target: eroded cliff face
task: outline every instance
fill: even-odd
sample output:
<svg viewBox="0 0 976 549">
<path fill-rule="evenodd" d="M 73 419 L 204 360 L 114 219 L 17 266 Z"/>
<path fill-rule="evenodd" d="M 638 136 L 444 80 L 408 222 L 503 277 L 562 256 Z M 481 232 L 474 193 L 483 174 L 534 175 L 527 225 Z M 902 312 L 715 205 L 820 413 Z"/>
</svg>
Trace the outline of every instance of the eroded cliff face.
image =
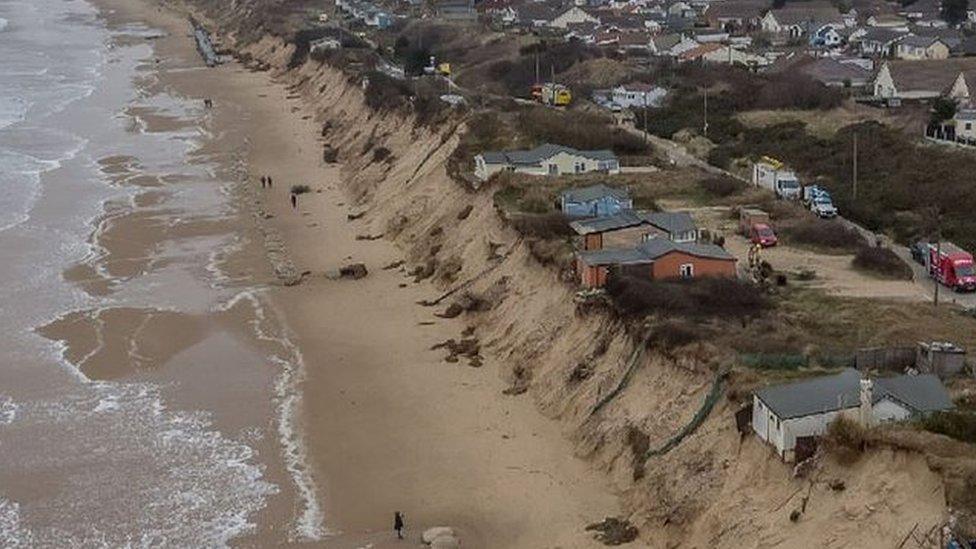
<svg viewBox="0 0 976 549">
<path fill-rule="evenodd" d="M 631 521 L 640 527 L 643 544 L 654 547 L 895 547 L 916 523 L 925 531 L 945 519 L 945 496 L 941 480 L 917 453 L 882 451 L 871 453 L 852 466 L 841 466 L 827 459 L 804 478 L 797 478 L 752 436 L 741 437 L 735 428 L 734 412 L 740 404 L 724 394 L 702 425 L 668 453 L 643 459 L 678 433 L 698 413 L 727 357 L 723 350 L 701 342 L 670 352 L 650 349 L 634 358 L 639 344 L 617 319 L 603 312 L 579 313 L 574 302 L 574 288 L 533 257 L 528 246 L 495 212 L 490 188 L 473 191 L 448 176 L 448 161 L 465 129 L 462 118 L 434 127 L 418 126 L 407 112 L 377 113 L 367 107 L 361 82 L 328 65 L 309 60 L 291 67 L 295 47 L 270 34 L 234 44 L 244 23 L 253 36 L 255 21 L 239 14 L 213 11 L 207 0 L 195 5 L 239 56 L 270 68 L 274 77 L 303 97 L 306 107 L 321 123 L 323 145 L 337 149 L 348 193 L 365 214 L 374 234 L 382 233 L 402 248 L 409 267 L 444 291 L 468 283 L 461 292 L 483 302 L 483 306 L 465 314 L 490 362 L 512 387 L 498 398 L 532 398 L 542 413 L 560 422 L 582 458 L 597 464 L 620 494 Z M 634 375 L 615 398 L 594 412 L 599 402 L 618 387 L 633 364 Z M 238 0 L 236 5 L 256 17 L 262 2 Z M 790 521 L 790 512 L 804 508 L 797 522 Z M 843 480 L 845 490 L 831 489 L 836 480 Z"/>
</svg>

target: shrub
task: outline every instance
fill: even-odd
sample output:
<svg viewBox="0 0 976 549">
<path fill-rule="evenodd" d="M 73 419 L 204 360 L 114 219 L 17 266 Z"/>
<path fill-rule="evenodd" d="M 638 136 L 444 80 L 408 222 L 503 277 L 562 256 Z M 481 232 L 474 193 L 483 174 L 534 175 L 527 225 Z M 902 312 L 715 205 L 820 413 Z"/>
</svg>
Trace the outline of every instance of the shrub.
<svg viewBox="0 0 976 549">
<path fill-rule="evenodd" d="M 864 246 L 864 239 L 858 231 L 837 220 L 806 219 L 792 226 L 781 227 L 780 232 L 787 240 L 797 244 L 803 244 L 825 249 L 846 251 L 858 249 Z"/>
<path fill-rule="evenodd" d="M 769 302 L 757 286 L 737 279 L 718 277 L 708 277 L 686 280 L 655 281 L 646 278 L 613 273 L 609 278 L 606 288 L 617 311 L 626 316 L 640 316 L 657 313 L 673 316 L 714 316 L 743 318 L 757 315 L 769 306 Z"/>
<path fill-rule="evenodd" d="M 304 184 L 295 185 L 291 186 L 290 190 L 291 194 L 299 195 L 309 193 L 311 190 L 309 186 Z"/>
<path fill-rule="evenodd" d="M 961 441 L 969 443 L 976 443 L 976 415 L 970 412 L 958 411 L 946 411 L 942 412 L 936 412 L 928 416 L 921 421 L 921 424 L 924 429 L 935 433 L 942 434 Z"/>
<path fill-rule="evenodd" d="M 665 321 L 653 327 L 648 337 L 648 346 L 662 350 L 667 351 L 693 343 L 700 340 L 703 334 L 697 327 L 686 322 L 670 321 Z"/>
<path fill-rule="evenodd" d="M 568 218 L 560 212 L 555 212 L 551 213 L 538 215 L 519 215 L 511 220 L 514 229 L 524 236 L 548 239 L 552 239 L 568 237 L 574 234 L 570 227 Z"/>
<path fill-rule="evenodd" d="M 381 162 L 391 157 L 391 150 L 385 147 L 379 147 L 374 150 L 372 160 L 374 162 Z"/>
<path fill-rule="evenodd" d="M 567 112 L 541 108 L 529 108 L 520 113 L 517 120 L 520 132 L 537 142 L 550 142 L 584 150 L 611 149 L 619 155 L 635 155 L 646 154 L 648 149 L 647 144 L 639 137 L 614 126 L 612 120 L 603 116 L 578 112 Z"/>
<path fill-rule="evenodd" d="M 852 463 L 858 459 L 864 450 L 865 446 L 865 431 L 862 425 L 853 420 L 839 415 L 829 426 L 823 438 L 824 447 L 842 463 Z"/>
<path fill-rule="evenodd" d="M 368 82 L 365 95 L 365 99 L 368 107 L 375 111 L 391 111 L 399 108 L 407 104 L 407 99 L 411 93 L 410 87 L 404 82 L 393 78 L 381 72 L 373 71 L 367 74 Z"/>
<path fill-rule="evenodd" d="M 708 193 L 721 197 L 726 197 L 736 193 L 745 188 L 744 183 L 737 179 L 726 176 L 715 176 L 699 181 L 699 186 Z"/>
<path fill-rule="evenodd" d="M 854 267 L 889 278 L 901 280 L 911 280 L 913 276 L 913 270 L 894 252 L 890 248 L 863 246 L 857 252 L 852 262 Z"/>
</svg>

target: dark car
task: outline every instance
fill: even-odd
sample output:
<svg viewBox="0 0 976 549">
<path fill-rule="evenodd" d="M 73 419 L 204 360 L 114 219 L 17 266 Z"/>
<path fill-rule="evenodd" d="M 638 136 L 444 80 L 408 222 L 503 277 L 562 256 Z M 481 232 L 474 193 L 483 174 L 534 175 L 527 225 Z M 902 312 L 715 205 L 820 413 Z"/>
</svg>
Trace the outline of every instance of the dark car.
<svg viewBox="0 0 976 549">
<path fill-rule="evenodd" d="M 924 265 L 926 262 L 926 257 L 929 253 L 928 248 L 928 242 L 920 241 L 912 244 L 909 249 L 913 260 L 920 264 Z"/>
</svg>

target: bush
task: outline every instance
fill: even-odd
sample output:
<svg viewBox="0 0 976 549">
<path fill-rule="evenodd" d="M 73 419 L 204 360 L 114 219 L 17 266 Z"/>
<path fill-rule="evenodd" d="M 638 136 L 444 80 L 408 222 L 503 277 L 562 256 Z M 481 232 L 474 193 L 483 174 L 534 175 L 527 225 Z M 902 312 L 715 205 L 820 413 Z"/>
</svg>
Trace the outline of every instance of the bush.
<svg viewBox="0 0 976 549">
<path fill-rule="evenodd" d="M 711 194 L 720 197 L 726 197 L 736 193 L 745 188 L 744 183 L 737 179 L 726 176 L 715 176 L 699 181 L 699 185 L 702 189 Z"/>
<path fill-rule="evenodd" d="M 374 150 L 372 160 L 375 163 L 381 162 L 391 157 L 391 150 L 385 147 L 379 147 Z"/>
<path fill-rule="evenodd" d="M 584 150 L 610 149 L 620 155 L 637 155 L 646 154 L 648 150 L 647 144 L 639 137 L 614 126 L 613 121 L 604 116 L 575 112 L 566 112 L 543 108 L 531 108 L 523 111 L 518 117 L 518 124 L 520 132 L 538 143 L 549 142 Z"/>
<path fill-rule="evenodd" d="M 291 186 L 290 190 L 291 194 L 299 195 L 304 194 L 311 192 L 310 186 L 302 184 L 298 184 L 300 185 L 295 185 Z"/>
<path fill-rule="evenodd" d="M 520 215 L 512 219 L 511 224 L 522 236 L 548 239 L 552 239 L 568 237 L 575 234 L 569 226 L 569 221 L 567 217 L 560 212 L 555 212 L 551 213 L 538 215 Z"/>
<path fill-rule="evenodd" d="M 957 440 L 969 443 L 976 443 L 976 414 L 960 411 L 947 411 L 943 412 L 936 412 L 928 416 L 921 421 L 922 427 L 928 431 L 948 436 Z"/>
<path fill-rule="evenodd" d="M 693 343 L 702 339 L 703 334 L 701 329 L 695 326 L 685 322 L 671 321 L 665 321 L 653 327 L 648 337 L 648 346 L 662 350 L 667 351 Z"/>
<path fill-rule="evenodd" d="M 806 219 L 794 225 L 780 228 L 780 233 L 789 241 L 796 244 L 813 246 L 824 249 L 843 251 L 852 251 L 864 247 L 865 243 L 863 238 L 859 232 L 837 220 Z"/>
<path fill-rule="evenodd" d="M 842 463 L 852 463 L 858 459 L 865 449 L 865 432 L 864 427 L 855 421 L 839 415 L 829 426 L 823 438 L 824 447 Z"/>
<path fill-rule="evenodd" d="M 373 71 L 367 74 L 368 82 L 365 92 L 365 99 L 368 107 L 379 112 L 395 110 L 407 104 L 407 100 L 411 94 L 411 89 L 405 82 L 395 79 L 381 72 Z"/>
<path fill-rule="evenodd" d="M 657 281 L 639 277 L 614 273 L 609 278 L 606 289 L 617 311 L 624 316 L 641 316 L 656 313 L 672 316 L 684 316 L 688 317 L 711 316 L 742 318 L 759 315 L 770 303 L 757 286 L 737 279 L 720 277 L 708 277 L 686 280 Z"/>
<path fill-rule="evenodd" d="M 863 246 L 857 252 L 852 262 L 854 267 L 889 278 L 901 280 L 912 280 L 914 270 L 889 248 L 879 247 Z"/>
</svg>

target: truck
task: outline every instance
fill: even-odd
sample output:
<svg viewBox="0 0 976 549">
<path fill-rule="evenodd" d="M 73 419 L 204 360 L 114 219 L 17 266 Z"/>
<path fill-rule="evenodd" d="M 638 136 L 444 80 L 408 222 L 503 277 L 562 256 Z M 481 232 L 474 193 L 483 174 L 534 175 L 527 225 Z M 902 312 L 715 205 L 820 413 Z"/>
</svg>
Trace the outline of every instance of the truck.
<svg viewBox="0 0 976 549">
<path fill-rule="evenodd" d="M 543 104 L 555 106 L 568 106 L 572 101 L 572 95 L 570 90 L 565 85 L 550 82 L 541 85 L 533 86 L 532 95 Z"/>
<path fill-rule="evenodd" d="M 816 185 L 811 185 L 803 188 L 803 203 L 816 215 L 821 218 L 833 218 L 837 216 L 838 212 L 832 201 L 832 199 L 828 191 Z"/>
<path fill-rule="evenodd" d="M 753 165 L 752 181 L 754 185 L 774 192 L 778 198 L 794 200 L 800 199 L 802 188 L 799 180 L 794 172 L 786 169 L 784 164 L 775 158 L 765 156 Z"/>
<path fill-rule="evenodd" d="M 973 257 L 969 252 L 950 242 L 929 243 L 926 268 L 930 276 L 938 282 L 958 292 L 967 292 L 976 291 L 976 272 Z"/>
</svg>

